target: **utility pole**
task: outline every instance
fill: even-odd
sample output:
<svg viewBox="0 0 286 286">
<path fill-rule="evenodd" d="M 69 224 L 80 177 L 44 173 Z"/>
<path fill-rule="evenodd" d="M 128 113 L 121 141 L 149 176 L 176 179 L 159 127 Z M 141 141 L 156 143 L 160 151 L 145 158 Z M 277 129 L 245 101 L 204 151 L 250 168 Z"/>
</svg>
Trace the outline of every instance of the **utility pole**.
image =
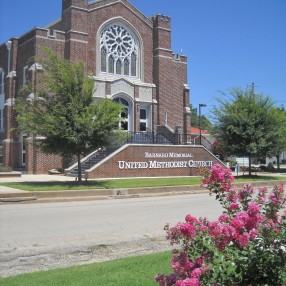
<svg viewBox="0 0 286 286">
<path fill-rule="evenodd" d="M 202 144 L 201 136 L 202 138 L 201 131 L 201 107 L 206 107 L 206 104 L 199 104 L 199 130 L 200 134 L 199 137 L 200 135 L 199 142 L 201 146 Z"/>
<path fill-rule="evenodd" d="M 255 87 L 259 87 L 260 86 L 255 86 L 255 84 L 253 81 L 252 84 L 249 84 L 247 85 L 248 87 L 251 86 L 251 94 L 254 100 L 255 96 Z"/>
</svg>

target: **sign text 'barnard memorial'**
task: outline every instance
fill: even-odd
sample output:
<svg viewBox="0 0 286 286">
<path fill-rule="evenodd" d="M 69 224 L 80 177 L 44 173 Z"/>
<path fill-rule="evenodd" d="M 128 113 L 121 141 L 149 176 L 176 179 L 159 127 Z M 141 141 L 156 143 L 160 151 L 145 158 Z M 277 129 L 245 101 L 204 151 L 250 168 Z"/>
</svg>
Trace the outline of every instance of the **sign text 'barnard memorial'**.
<svg viewBox="0 0 286 286">
<path fill-rule="evenodd" d="M 161 169 L 184 168 L 210 167 L 213 165 L 213 161 L 197 161 L 189 158 L 193 158 L 192 153 L 178 153 L 170 152 L 158 153 L 154 153 L 144 152 L 144 156 L 146 160 L 142 161 L 118 161 L 118 166 L 120 170 L 127 169 Z M 177 161 L 173 161 L 174 158 L 182 160 Z M 162 159 L 165 161 L 159 161 L 155 159 Z"/>
</svg>

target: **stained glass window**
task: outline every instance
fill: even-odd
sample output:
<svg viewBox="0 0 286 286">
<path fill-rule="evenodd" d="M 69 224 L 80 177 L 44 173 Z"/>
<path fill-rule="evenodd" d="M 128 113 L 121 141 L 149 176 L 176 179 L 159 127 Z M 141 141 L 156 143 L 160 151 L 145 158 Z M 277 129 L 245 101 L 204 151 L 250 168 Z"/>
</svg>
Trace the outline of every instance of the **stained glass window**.
<svg viewBox="0 0 286 286">
<path fill-rule="evenodd" d="M 101 71 L 106 73 L 106 58 L 108 58 L 108 73 L 124 74 L 124 75 L 136 77 L 137 75 L 137 71 L 139 47 L 139 43 L 137 39 L 126 28 L 118 24 L 114 24 L 104 29 L 101 33 L 100 47 L 101 53 Z M 111 66 L 113 60 L 113 69 Z M 116 67 L 114 67 L 114 63 L 116 63 Z"/>
</svg>

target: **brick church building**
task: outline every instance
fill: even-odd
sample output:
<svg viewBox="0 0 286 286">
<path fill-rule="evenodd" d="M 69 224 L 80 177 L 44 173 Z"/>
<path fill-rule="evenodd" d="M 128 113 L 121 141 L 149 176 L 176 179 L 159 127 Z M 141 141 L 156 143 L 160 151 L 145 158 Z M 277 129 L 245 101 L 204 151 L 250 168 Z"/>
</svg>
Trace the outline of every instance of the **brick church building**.
<svg viewBox="0 0 286 286">
<path fill-rule="evenodd" d="M 37 85 L 37 73 L 42 71 L 42 67 L 36 62 L 31 62 L 31 58 L 41 56 L 41 47 L 48 47 L 64 58 L 74 61 L 84 61 L 86 72 L 93 75 L 95 87 L 93 95 L 95 99 L 108 98 L 123 104 L 127 112 L 126 118 L 121 120 L 121 128 L 130 132 L 150 132 L 154 133 L 163 132 L 187 134 L 190 127 L 189 90 L 187 82 L 187 56 L 173 53 L 171 46 L 171 18 L 163 15 L 157 15 L 150 17 L 145 16 L 127 0 L 62 0 L 62 17 L 46 27 L 38 27 L 34 28 L 18 38 L 13 37 L 0 45 L 0 163 L 4 166 L 14 169 L 21 168 L 30 173 L 44 173 L 53 168 L 60 167 L 61 161 L 58 156 L 44 154 L 33 148 L 32 144 L 28 144 L 30 134 L 20 133 L 13 129 L 16 125 L 13 104 L 20 88 L 30 82 Z"/>
</svg>

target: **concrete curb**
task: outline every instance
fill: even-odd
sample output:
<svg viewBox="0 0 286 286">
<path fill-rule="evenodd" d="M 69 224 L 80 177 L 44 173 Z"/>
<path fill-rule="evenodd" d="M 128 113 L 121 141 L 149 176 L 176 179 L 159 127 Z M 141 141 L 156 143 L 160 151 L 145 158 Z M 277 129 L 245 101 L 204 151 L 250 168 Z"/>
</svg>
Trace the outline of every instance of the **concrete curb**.
<svg viewBox="0 0 286 286">
<path fill-rule="evenodd" d="M 77 201 L 94 200 L 113 199 L 134 198 L 152 196 L 158 196 L 179 194 L 181 193 L 208 192 L 207 190 L 203 189 L 198 185 L 193 186 L 181 186 L 151 187 L 145 188 L 111 189 L 104 189 L 82 190 L 58 191 L 41 191 L 37 192 L 15 193 L 8 193 L 0 195 L 0 203 L 15 203 L 50 202 Z"/>
<path fill-rule="evenodd" d="M 81 190 L 55 191 L 46 191 L 19 193 L 6 193 L 0 195 L 0 204 L 9 203 L 36 203 L 59 202 L 82 201 L 95 200 L 114 199 L 137 198 L 157 196 L 166 196 L 190 194 L 208 193 L 208 190 L 203 188 L 198 185 L 186 186 L 174 186 L 154 187 L 119 189 L 103 189 Z M 281 183 L 285 184 L 286 180 L 281 180 L 266 181 L 254 182 L 250 182 L 248 183 L 255 187 L 269 187 Z M 238 187 L 241 187 L 247 183 L 243 182 L 234 184 Z"/>
</svg>

